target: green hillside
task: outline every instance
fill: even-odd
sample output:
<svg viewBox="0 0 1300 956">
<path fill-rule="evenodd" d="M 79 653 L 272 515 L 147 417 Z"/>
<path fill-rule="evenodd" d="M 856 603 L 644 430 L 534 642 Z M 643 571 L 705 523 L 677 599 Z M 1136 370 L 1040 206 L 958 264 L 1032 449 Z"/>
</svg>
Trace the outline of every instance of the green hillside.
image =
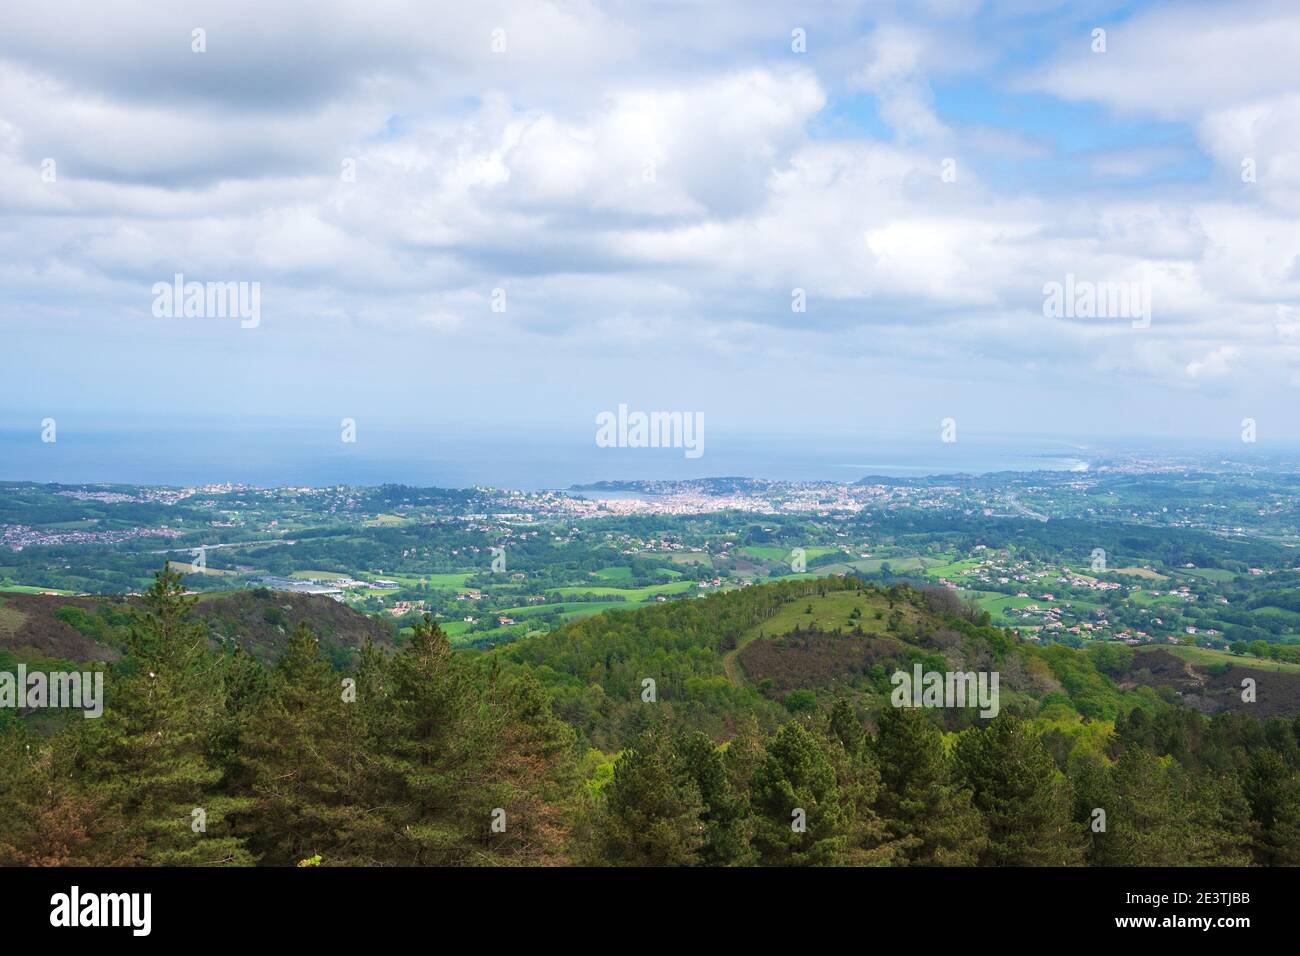
<svg viewBox="0 0 1300 956">
<path fill-rule="evenodd" d="M 0 715 L 0 865 L 390 865 L 805 865 L 1164 866 L 1300 864 L 1299 675 L 1196 664 L 1158 648 L 1140 653 L 1121 643 L 1039 647 L 991 624 L 988 613 L 946 589 L 869 585 L 849 577 L 789 580 L 586 617 L 489 651 L 458 650 L 433 620 L 419 621 L 399 648 L 377 640 L 381 626 L 327 599 L 249 591 L 192 603 L 176 575 L 163 574 L 145 597 L 127 606 L 113 602 L 6 595 L 0 627 L 6 637 L 32 633 L 32 620 L 53 621 L 119 652 L 105 664 L 104 720 L 79 720 L 74 712 Z M 976 701 L 896 699 L 894 676 L 914 670 L 998 678 L 997 695 Z M 193 807 L 207 808 L 207 829 L 197 837 L 184 823 Z M 1255 676 L 1250 704 L 1241 695 L 1243 672 Z M 1107 830 L 1091 827 L 1096 807 L 1107 809 Z M 487 825 L 500 812 L 512 822 L 504 832 Z M 242 634 L 252 654 L 232 653 Z"/>
<path fill-rule="evenodd" d="M 238 647 L 258 660 L 271 663 L 280 655 L 293 629 L 302 623 L 312 629 L 337 667 L 349 663 L 368 640 L 391 646 L 396 633 L 387 622 L 368 617 L 324 596 L 246 588 L 238 591 L 204 593 L 195 603 L 191 614 L 201 623 L 214 646 Z M 55 658 L 74 662 L 116 660 L 127 642 L 132 600 L 118 597 L 69 597 L 12 593 L 0 596 L 0 650 L 16 661 Z"/>
</svg>

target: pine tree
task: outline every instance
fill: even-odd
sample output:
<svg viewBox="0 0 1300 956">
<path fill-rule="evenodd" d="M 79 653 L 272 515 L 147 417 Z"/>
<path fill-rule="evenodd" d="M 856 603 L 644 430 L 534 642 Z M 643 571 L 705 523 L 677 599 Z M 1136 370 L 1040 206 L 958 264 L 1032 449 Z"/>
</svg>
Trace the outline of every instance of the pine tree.
<svg viewBox="0 0 1300 956">
<path fill-rule="evenodd" d="M 743 715 L 736 723 L 735 734 L 725 745 L 722 754 L 723 763 L 732 788 L 739 794 L 746 795 L 750 792 L 754 772 L 765 757 L 764 738 L 756 717 L 752 713 Z"/>
<path fill-rule="evenodd" d="M 344 746 L 342 730 L 350 719 L 339 680 L 333 673 L 316 637 L 300 622 L 276 664 L 269 686 L 247 721 L 241 751 L 256 805 L 245 821 L 251 847 L 267 865 L 294 865 L 304 858 L 320 855 L 327 864 L 348 859 L 347 829 L 355 808 L 348 801 L 355 795 L 354 754 Z"/>
<path fill-rule="evenodd" d="M 490 749 L 486 723 L 479 719 L 478 703 L 468 670 L 454 658 L 447 634 L 428 615 L 415 626 L 411 639 L 391 661 L 384 676 L 384 693 L 368 718 L 369 742 L 376 755 L 369 785 L 388 830 L 384 842 L 364 848 L 373 859 L 408 865 L 450 865 L 469 862 L 478 848 L 479 825 L 490 816 L 493 805 L 483 792 L 486 756 Z"/>
<path fill-rule="evenodd" d="M 1270 749 L 1260 749 L 1252 756 L 1243 787 L 1256 828 L 1255 854 L 1260 863 L 1282 867 L 1300 865 L 1300 774 L 1288 767 L 1282 757 Z"/>
<path fill-rule="evenodd" d="M 878 719 L 878 735 L 872 748 L 881 774 L 882 786 L 876 807 L 894 838 L 903 842 L 904 859 L 912 865 L 975 865 L 987 840 L 984 821 L 971 802 L 971 792 L 955 783 L 939 730 L 918 709 L 885 707 Z"/>
<path fill-rule="evenodd" d="M 491 752 L 487 757 L 491 781 L 485 792 L 492 815 L 480 818 L 481 849 L 497 860 L 530 865 L 565 863 L 575 796 L 581 785 L 573 730 L 553 714 L 548 696 L 530 674 L 510 681 L 501 677 L 495 657 L 488 676 L 483 711 L 490 723 Z"/>
<path fill-rule="evenodd" d="M 675 749 L 686 773 L 699 790 L 704 807 L 700 818 L 705 827 L 705 838 L 700 857 L 705 865 L 736 865 L 751 862 L 749 809 L 745 795 L 737 792 L 728 776 L 722 755 L 708 736 L 698 731 L 690 734 L 680 734 L 675 741 Z"/>
<path fill-rule="evenodd" d="M 828 719 L 828 726 L 831 734 L 836 738 L 847 753 L 854 754 L 862 748 L 866 740 L 865 730 L 848 702 L 843 698 L 837 698 L 832 706 Z"/>
<path fill-rule="evenodd" d="M 389 692 L 394 661 L 385 650 L 367 639 L 357 660 L 351 697 L 343 709 L 344 718 L 337 727 L 336 749 L 348 759 L 350 815 L 334 846 L 335 859 L 321 861 L 327 864 L 375 866 L 410 862 L 407 842 L 394 836 L 396 811 L 392 803 L 401 785 L 391 763 L 383 758 L 388 732 L 394 727 Z"/>
<path fill-rule="evenodd" d="M 90 792 L 76 780 L 71 770 L 78 736 L 74 730 L 65 730 L 47 742 L 18 725 L 0 730 L 0 852 L 0 866 L 112 866 L 132 863 L 133 854 L 113 845 L 112 834 L 121 825 L 104 795 Z"/>
<path fill-rule="evenodd" d="M 249 783 L 241 757 L 244 746 L 243 737 L 250 717 L 269 692 L 270 675 L 266 668 L 253 659 L 236 643 L 232 649 L 222 649 L 223 709 L 212 744 L 212 756 L 224 770 L 226 786 L 233 791 L 248 792 Z"/>
<path fill-rule="evenodd" d="M 1208 866 L 1248 866 L 1252 864 L 1252 843 L 1258 828 L 1251 816 L 1251 808 L 1236 774 L 1198 773 L 1187 777 L 1188 797 L 1195 828 L 1200 840 L 1189 861 L 1189 865 Z"/>
<path fill-rule="evenodd" d="M 667 732 L 657 724 L 644 731 L 634 746 L 621 753 L 614 767 L 613 778 L 605 790 L 604 834 L 607 858 L 617 864 L 668 866 L 692 865 L 699 862 L 707 828 L 701 817 L 706 807 L 698 787 L 676 755 Z"/>
<path fill-rule="evenodd" d="M 1073 818 L 1084 834 L 1084 856 L 1087 864 L 1094 865 L 1104 852 L 1101 845 L 1106 838 L 1106 833 L 1100 829 L 1106 821 L 1097 812 L 1104 814 L 1107 808 L 1115 805 L 1109 765 L 1103 756 L 1087 753 L 1071 761 L 1069 773 L 1073 794 Z"/>
<path fill-rule="evenodd" d="M 880 793 L 880 772 L 870 748 L 865 731 L 848 702 L 840 698 L 834 703 L 821 732 L 830 743 L 830 756 L 835 767 L 838 783 L 850 812 L 851 824 L 846 850 L 841 861 L 844 865 L 861 866 L 889 865 L 897 861 L 906 842 L 893 839 L 887 827 L 874 808 Z"/>
<path fill-rule="evenodd" d="M 766 757 L 755 770 L 751 798 L 755 827 L 753 842 L 764 863 L 779 865 L 834 864 L 850 848 L 853 821 L 852 808 L 841 792 L 834 762 L 826 743 L 800 724 L 793 722 L 783 726 L 768 743 Z"/>
<path fill-rule="evenodd" d="M 1094 835 L 1091 861 L 1098 866 L 1178 866 L 1195 865 L 1206 861 L 1208 847 L 1214 838 L 1203 831 L 1204 820 L 1198 820 L 1189 796 L 1189 781 L 1179 765 L 1170 757 L 1161 758 L 1142 748 L 1128 747 L 1110 770 L 1110 785 L 1101 805 L 1106 813 L 1106 832 Z"/>
<path fill-rule="evenodd" d="M 187 617 L 194 600 L 186 597 L 178 574 L 165 567 L 133 611 L 127 654 L 114 668 L 105 687 L 105 714 L 91 724 L 83 767 L 87 778 L 123 821 L 108 852 L 115 855 L 132 846 L 136 863 L 171 865 L 227 865 L 253 862 L 241 839 L 234 836 L 229 815 L 247 806 L 247 801 L 225 794 L 221 787 L 223 773 L 214 753 L 224 714 L 222 659 L 209 649 L 205 628 Z"/>
<path fill-rule="evenodd" d="M 954 755 L 961 780 L 972 790 L 974 804 L 988 824 L 989 841 L 979 860 L 982 865 L 1024 866 L 1060 866 L 1081 864 L 1083 843 L 1081 829 L 1071 818 L 1072 798 L 1068 780 L 1059 772 L 1045 746 L 1026 722 L 1005 712 L 992 720 L 985 729 L 968 729 L 959 736 Z"/>
</svg>

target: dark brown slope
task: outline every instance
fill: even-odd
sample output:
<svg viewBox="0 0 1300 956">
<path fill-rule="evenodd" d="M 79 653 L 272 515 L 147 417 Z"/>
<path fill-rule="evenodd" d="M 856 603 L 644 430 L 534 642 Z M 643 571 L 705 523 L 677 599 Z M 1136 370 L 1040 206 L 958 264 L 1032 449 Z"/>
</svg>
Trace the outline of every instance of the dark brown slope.
<svg viewBox="0 0 1300 956">
<path fill-rule="evenodd" d="M 215 644 L 237 643 L 255 658 L 269 662 L 276 658 L 296 626 L 303 621 L 312 629 L 333 658 L 344 659 L 369 640 L 391 646 L 396 635 L 392 625 L 368 617 L 327 597 L 256 589 L 219 594 L 201 599 L 191 614 L 206 625 Z M 0 594 L 0 650 L 19 660 L 56 658 L 74 661 L 114 660 L 121 656 L 130 599 L 118 597 L 71 597 L 9 593 Z"/>
</svg>

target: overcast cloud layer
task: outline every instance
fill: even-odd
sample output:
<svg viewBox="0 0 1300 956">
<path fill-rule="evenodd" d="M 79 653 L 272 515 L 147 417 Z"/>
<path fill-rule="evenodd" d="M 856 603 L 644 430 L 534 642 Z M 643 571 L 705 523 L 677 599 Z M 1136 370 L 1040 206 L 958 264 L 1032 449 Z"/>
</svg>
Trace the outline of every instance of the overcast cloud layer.
<svg viewBox="0 0 1300 956">
<path fill-rule="evenodd" d="M 938 434 L 940 418 L 953 415 L 967 431 L 1072 437 L 1147 434 L 1235 440 L 1245 416 L 1258 420 L 1260 442 L 1300 436 L 1300 9 L 1293 3 L 1174 4 L 963 2 L 829 4 L 576 2 L 76 3 L 48 0 L 0 8 L 0 425 L 32 428 L 43 417 L 148 426 L 197 420 L 336 423 L 345 415 L 379 428 L 567 426 L 617 406 L 703 411 L 715 428 Z M 151 286 L 178 273 L 191 280 L 260 282 L 261 324 L 153 316 Z M 1044 283 L 1078 280 L 1149 282 L 1152 318 L 1145 329 L 1125 320 L 1044 317 Z M 792 311 L 794 289 L 805 290 L 807 311 Z M 204 30 L 206 53 L 192 51 L 194 29 Z M 493 311 L 493 289 L 505 290 L 505 311 Z"/>
</svg>

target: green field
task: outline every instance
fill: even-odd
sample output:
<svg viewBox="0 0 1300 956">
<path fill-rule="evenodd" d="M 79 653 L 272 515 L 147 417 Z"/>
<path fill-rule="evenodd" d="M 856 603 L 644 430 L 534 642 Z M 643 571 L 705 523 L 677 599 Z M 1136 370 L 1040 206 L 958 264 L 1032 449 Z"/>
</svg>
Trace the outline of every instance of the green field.
<svg viewBox="0 0 1300 956">
<path fill-rule="evenodd" d="M 430 589 L 454 589 L 464 587 L 467 581 L 476 572 L 448 572 L 446 573 L 435 573 L 422 576 L 427 582 Z M 421 579 L 417 578 L 416 583 Z"/>
<path fill-rule="evenodd" d="M 674 553 L 662 556 L 670 563 L 689 565 L 701 565 L 713 568 L 712 556 L 704 552 L 690 552 L 688 553 Z M 662 557 L 654 553 L 652 557 Z"/>
<path fill-rule="evenodd" d="M 1300 673 L 1300 664 L 1284 663 L 1260 659 L 1249 655 L 1240 656 L 1207 648 L 1186 645 L 1154 644 L 1135 648 L 1139 653 L 1159 649 L 1165 650 L 1174 655 L 1202 666 L 1225 663 L 1247 668 L 1275 672 Z"/>
<path fill-rule="evenodd" d="M 733 685 L 739 686 L 744 683 L 743 669 L 739 665 L 738 656 L 745 646 L 762 635 L 770 637 L 788 633 L 797 627 L 806 628 L 814 624 L 823 631 L 832 631 L 838 627 L 849 632 L 856 625 L 868 634 L 882 635 L 887 633 L 888 619 L 891 611 L 884 595 L 859 593 L 855 591 L 837 591 L 824 595 L 797 599 L 783 606 L 767 620 L 752 628 L 740 637 L 735 648 L 723 655 L 722 662 L 724 672 Z M 898 609 L 902 611 L 904 621 L 910 623 L 919 619 L 920 613 L 914 606 L 899 604 Z M 855 608 L 861 609 L 861 618 L 851 621 L 849 616 Z M 881 612 L 882 616 L 878 621 L 875 612 Z"/>
<path fill-rule="evenodd" d="M 421 575 L 408 574 L 371 570 L 366 572 L 366 577 L 372 580 L 379 579 L 393 581 L 407 587 L 416 587 L 421 579 Z"/>
<path fill-rule="evenodd" d="M 1177 605 L 1181 606 L 1187 604 L 1182 599 L 1168 595 L 1153 595 L 1143 590 L 1130 591 L 1128 596 L 1134 603 L 1145 606 L 1150 605 Z"/>
<path fill-rule="evenodd" d="M 191 563 L 183 562 L 173 562 L 171 566 L 173 570 L 185 575 L 196 575 L 222 577 L 242 577 L 244 572 L 209 567 L 199 570 L 194 569 Z"/>
<path fill-rule="evenodd" d="M 1177 569 L 1175 574 L 1201 578 L 1218 583 L 1231 581 L 1237 577 L 1237 573 L 1229 570 L 1216 568 L 1199 568 L 1195 569 Z"/>
<path fill-rule="evenodd" d="M 549 589 L 546 594 L 558 593 L 562 597 L 588 594 L 613 597 L 624 597 L 628 603 L 652 599 L 656 594 L 675 595 L 686 593 L 697 589 L 696 583 L 689 581 L 682 581 L 636 588 L 622 588 L 607 586 L 568 586 Z M 624 606 L 623 602 L 617 602 L 617 606 Z"/>
<path fill-rule="evenodd" d="M 1112 569 L 1111 573 L 1138 577 L 1162 582 L 1169 580 L 1169 577 L 1147 568 L 1139 567 L 1122 567 Z"/>
<path fill-rule="evenodd" d="M 806 628 L 813 624 L 826 631 L 842 628 L 849 631 L 854 626 L 848 618 L 855 606 L 862 611 L 862 616 L 857 622 L 866 633 L 885 633 L 890 610 L 886 598 L 880 595 L 862 594 L 852 590 L 832 592 L 823 597 L 814 596 L 798 599 L 783 606 L 769 619 L 751 629 L 744 637 L 749 640 L 760 632 L 770 636 L 784 634 L 798 627 Z M 900 604 L 899 609 L 903 611 L 905 622 L 919 617 L 917 610 L 909 605 Z M 873 614 L 881 610 L 884 616 L 878 621 Z M 806 613 L 811 605 L 812 613 Z"/>
<path fill-rule="evenodd" d="M 776 546 L 745 546 L 735 550 L 737 554 L 765 561 L 786 562 L 793 560 L 792 547 Z M 822 546 L 804 547 L 805 559 L 812 560 L 825 555 L 836 553 L 837 548 Z"/>
<path fill-rule="evenodd" d="M 864 573 L 879 573 L 883 564 L 889 564 L 892 572 L 925 571 L 930 568 L 944 566 L 949 560 L 936 557 L 928 557 L 900 555 L 889 557 L 877 557 L 827 565 L 816 569 L 819 576 L 844 572 L 860 571 Z"/>
<path fill-rule="evenodd" d="M 1286 609 L 1269 605 L 1256 608 L 1253 613 L 1259 616 L 1279 620 L 1293 628 L 1300 625 L 1300 613 Z"/>
<path fill-rule="evenodd" d="M 980 565 L 981 558 L 969 558 L 931 566 L 924 569 L 926 575 L 932 577 L 945 577 L 951 579 L 962 576 L 963 571 L 974 569 Z"/>
<path fill-rule="evenodd" d="M 791 560 L 792 549 L 778 546 L 747 546 L 736 549 L 736 555 L 742 555 L 765 561 L 787 561 Z"/>
<path fill-rule="evenodd" d="M 386 514 L 379 514 L 375 518 L 364 521 L 364 527 L 393 527 L 402 525 L 406 523 L 408 519 L 396 515 Z"/>
<path fill-rule="evenodd" d="M 558 611 L 564 620 L 588 616 L 609 611 L 629 610 L 647 606 L 656 602 L 652 599 L 645 599 L 611 602 L 572 601 L 521 606 L 491 612 L 492 616 L 507 616 L 518 620 Z"/>
<path fill-rule="evenodd" d="M 1032 604 L 1045 608 L 1053 606 L 1053 602 L 1047 602 L 1040 599 L 1030 598 L 1023 598 L 987 592 L 971 592 L 977 595 L 977 600 L 981 608 L 990 613 L 996 622 L 1016 621 L 1021 622 L 1019 618 L 1010 618 L 1004 613 L 1009 609 L 1020 609 Z"/>
</svg>

